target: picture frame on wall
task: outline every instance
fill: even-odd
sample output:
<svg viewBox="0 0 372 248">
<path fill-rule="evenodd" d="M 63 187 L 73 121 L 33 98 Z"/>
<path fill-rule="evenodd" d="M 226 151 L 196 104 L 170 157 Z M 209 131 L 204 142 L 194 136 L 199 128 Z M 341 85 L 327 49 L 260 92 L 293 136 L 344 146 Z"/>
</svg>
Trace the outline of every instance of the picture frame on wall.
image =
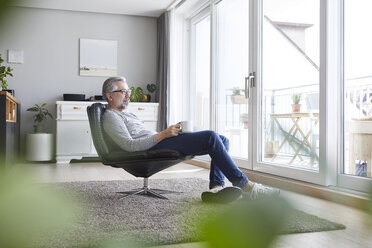
<svg viewBox="0 0 372 248">
<path fill-rule="evenodd" d="M 24 60 L 24 54 L 23 50 L 8 50 L 8 63 L 21 64 L 23 64 Z"/>
<path fill-rule="evenodd" d="M 88 39 L 83 38 L 79 39 L 80 51 L 80 59 L 79 76 L 102 76 L 106 77 L 117 76 L 117 46 L 118 42 L 114 40 L 104 40 Z"/>
</svg>

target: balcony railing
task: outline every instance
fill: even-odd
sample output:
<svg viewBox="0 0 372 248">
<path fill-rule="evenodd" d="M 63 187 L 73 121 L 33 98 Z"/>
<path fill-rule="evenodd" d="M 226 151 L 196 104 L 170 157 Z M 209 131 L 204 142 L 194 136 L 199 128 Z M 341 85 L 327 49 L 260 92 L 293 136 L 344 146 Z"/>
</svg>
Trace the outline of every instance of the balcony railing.
<svg viewBox="0 0 372 248">
<path fill-rule="evenodd" d="M 263 142 L 268 141 L 282 141 L 284 137 L 282 133 L 269 115 L 274 114 L 291 113 L 292 95 L 295 93 L 301 93 L 303 97 L 301 104 L 302 104 L 300 112 L 309 113 L 304 97 L 308 94 L 319 92 L 319 84 L 312 84 L 310 85 L 304 85 L 296 87 L 288 88 L 265 90 L 263 95 L 261 104 L 262 108 L 262 120 L 261 124 L 263 133 Z M 367 119 L 372 117 L 372 77 L 367 80 L 348 80 L 345 85 L 344 97 L 344 106 L 345 120 L 358 119 Z M 233 104 L 230 98 L 232 91 L 228 91 L 225 96 L 226 107 L 225 127 L 243 128 L 240 118 L 241 114 L 248 112 L 248 104 Z M 287 141 L 280 150 L 280 155 L 284 157 L 290 157 L 294 155 L 294 150 Z M 311 129 L 311 122 L 306 118 L 302 118 L 299 123 L 302 130 L 306 133 Z M 280 120 L 284 130 L 289 130 L 294 123 L 288 118 L 287 120 Z M 309 148 L 305 146 L 300 153 L 307 158 L 311 157 L 311 153 Z M 297 132 L 294 142 L 300 144 L 302 139 L 301 135 Z M 309 141 L 311 144 L 314 137 L 318 139 L 316 136 L 310 136 Z M 319 140 L 314 141 L 319 143 Z"/>
</svg>

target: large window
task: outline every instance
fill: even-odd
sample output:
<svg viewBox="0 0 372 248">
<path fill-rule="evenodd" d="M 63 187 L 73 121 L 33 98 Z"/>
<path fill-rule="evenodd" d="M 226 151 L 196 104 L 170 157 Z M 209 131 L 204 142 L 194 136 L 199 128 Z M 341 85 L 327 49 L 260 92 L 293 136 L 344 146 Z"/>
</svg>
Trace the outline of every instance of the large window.
<svg viewBox="0 0 372 248">
<path fill-rule="evenodd" d="M 234 157 L 248 159 L 248 126 L 249 122 L 248 103 L 248 99 L 245 95 L 245 78 L 248 74 L 248 51 L 249 47 L 248 34 L 248 15 L 248 0 L 231 0 L 227 1 L 222 1 L 216 4 L 216 59 L 215 82 L 217 90 L 216 108 L 217 132 L 229 138 L 230 142 L 230 154 Z"/>
<path fill-rule="evenodd" d="M 360 177 L 372 177 L 371 171 L 372 161 L 372 45 L 372 34 L 370 31 L 372 20 L 372 1 L 368 0 L 345 0 L 344 11 L 344 122 L 345 126 L 344 141 L 344 174 Z"/>
<path fill-rule="evenodd" d="M 230 152 L 238 166 L 262 172 L 323 185 L 340 186 L 363 191 L 372 185 L 372 62 L 372 35 L 369 30 L 372 22 L 372 0 L 335 0 L 331 1 L 311 0 L 210 0 L 208 7 L 185 20 L 190 26 L 189 67 L 190 101 L 183 103 L 190 106 L 196 130 L 212 129 L 230 138 Z"/>
<path fill-rule="evenodd" d="M 203 15 L 195 17 L 192 21 L 192 48 L 191 70 L 192 88 L 190 96 L 193 108 L 192 110 L 193 114 L 194 128 L 195 131 L 210 129 L 210 35 L 210 15 Z"/>
<path fill-rule="evenodd" d="M 262 46 L 261 95 L 262 102 L 261 117 L 262 147 L 261 160 L 267 163 L 277 164 L 311 170 L 318 170 L 319 160 L 319 15 L 320 11 L 319 0 L 263 0 L 262 21 Z"/>
</svg>

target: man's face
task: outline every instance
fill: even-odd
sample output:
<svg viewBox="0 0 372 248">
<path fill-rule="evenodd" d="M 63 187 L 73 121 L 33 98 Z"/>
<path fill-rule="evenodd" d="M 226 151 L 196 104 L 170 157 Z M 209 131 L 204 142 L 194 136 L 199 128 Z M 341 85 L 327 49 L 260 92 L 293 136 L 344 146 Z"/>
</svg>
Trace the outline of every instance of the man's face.
<svg viewBox="0 0 372 248">
<path fill-rule="evenodd" d="M 111 106 L 116 108 L 119 110 L 123 110 L 127 108 L 130 98 L 130 92 L 128 92 L 129 89 L 128 84 L 122 81 L 118 81 L 117 83 L 116 81 L 117 90 L 113 91 L 115 92 L 108 93 L 109 97 L 108 99 L 109 101 Z"/>
</svg>

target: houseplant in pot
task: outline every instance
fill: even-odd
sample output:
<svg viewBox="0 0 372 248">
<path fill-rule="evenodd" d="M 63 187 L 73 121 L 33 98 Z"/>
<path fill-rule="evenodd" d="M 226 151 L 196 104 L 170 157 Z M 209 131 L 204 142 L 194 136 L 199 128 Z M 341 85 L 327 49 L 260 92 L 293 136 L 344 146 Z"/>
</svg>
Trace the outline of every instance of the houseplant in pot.
<svg viewBox="0 0 372 248">
<path fill-rule="evenodd" d="M 293 100 L 292 108 L 292 112 L 300 112 L 301 104 L 299 104 L 302 98 L 302 94 L 300 93 L 294 93 L 292 96 L 292 102 Z"/>
<path fill-rule="evenodd" d="M 35 104 L 35 106 L 27 109 L 27 111 L 34 112 L 36 112 L 34 116 L 34 124 L 35 122 L 34 128 L 34 132 L 37 133 L 42 133 L 43 131 L 44 125 L 43 127 L 43 122 L 47 120 L 49 116 L 52 120 L 53 118 L 53 117 L 49 111 L 45 108 L 46 104 L 47 103 L 45 103 L 41 105 Z"/>
<path fill-rule="evenodd" d="M 6 80 L 4 79 L 8 76 L 14 77 L 13 76 L 13 74 L 11 73 L 13 70 L 12 68 L 4 66 L 1 65 L 4 61 L 1 56 L 1 53 L 0 55 L 0 76 L 1 86 L 1 90 L 4 90 L 9 91 L 14 97 L 14 90 L 9 90 L 7 89 L 8 85 Z"/>
<path fill-rule="evenodd" d="M 131 90 L 130 101 L 133 102 L 139 102 L 143 100 L 144 96 L 144 92 L 142 88 L 140 87 L 134 88 L 136 87 L 132 87 L 130 88 Z"/>
<path fill-rule="evenodd" d="M 237 87 L 234 87 L 232 90 L 231 100 L 233 104 L 246 104 L 248 103 L 248 99 L 242 94 L 243 91 L 244 90 Z"/>
<path fill-rule="evenodd" d="M 26 110 L 35 113 L 34 118 L 35 125 L 34 126 L 34 133 L 30 134 L 26 134 L 26 160 L 31 161 L 49 161 L 53 159 L 53 134 L 49 133 L 43 133 L 43 123 L 49 118 L 54 119 L 50 112 L 46 108 L 46 103 L 41 105 L 35 104 L 35 106 Z"/>
<path fill-rule="evenodd" d="M 149 94 L 144 95 L 148 97 L 146 98 L 144 97 L 143 101 L 145 102 L 149 102 L 151 101 L 152 93 L 154 93 L 156 89 L 156 85 L 154 84 L 147 84 L 147 89 L 149 93 Z"/>
</svg>

